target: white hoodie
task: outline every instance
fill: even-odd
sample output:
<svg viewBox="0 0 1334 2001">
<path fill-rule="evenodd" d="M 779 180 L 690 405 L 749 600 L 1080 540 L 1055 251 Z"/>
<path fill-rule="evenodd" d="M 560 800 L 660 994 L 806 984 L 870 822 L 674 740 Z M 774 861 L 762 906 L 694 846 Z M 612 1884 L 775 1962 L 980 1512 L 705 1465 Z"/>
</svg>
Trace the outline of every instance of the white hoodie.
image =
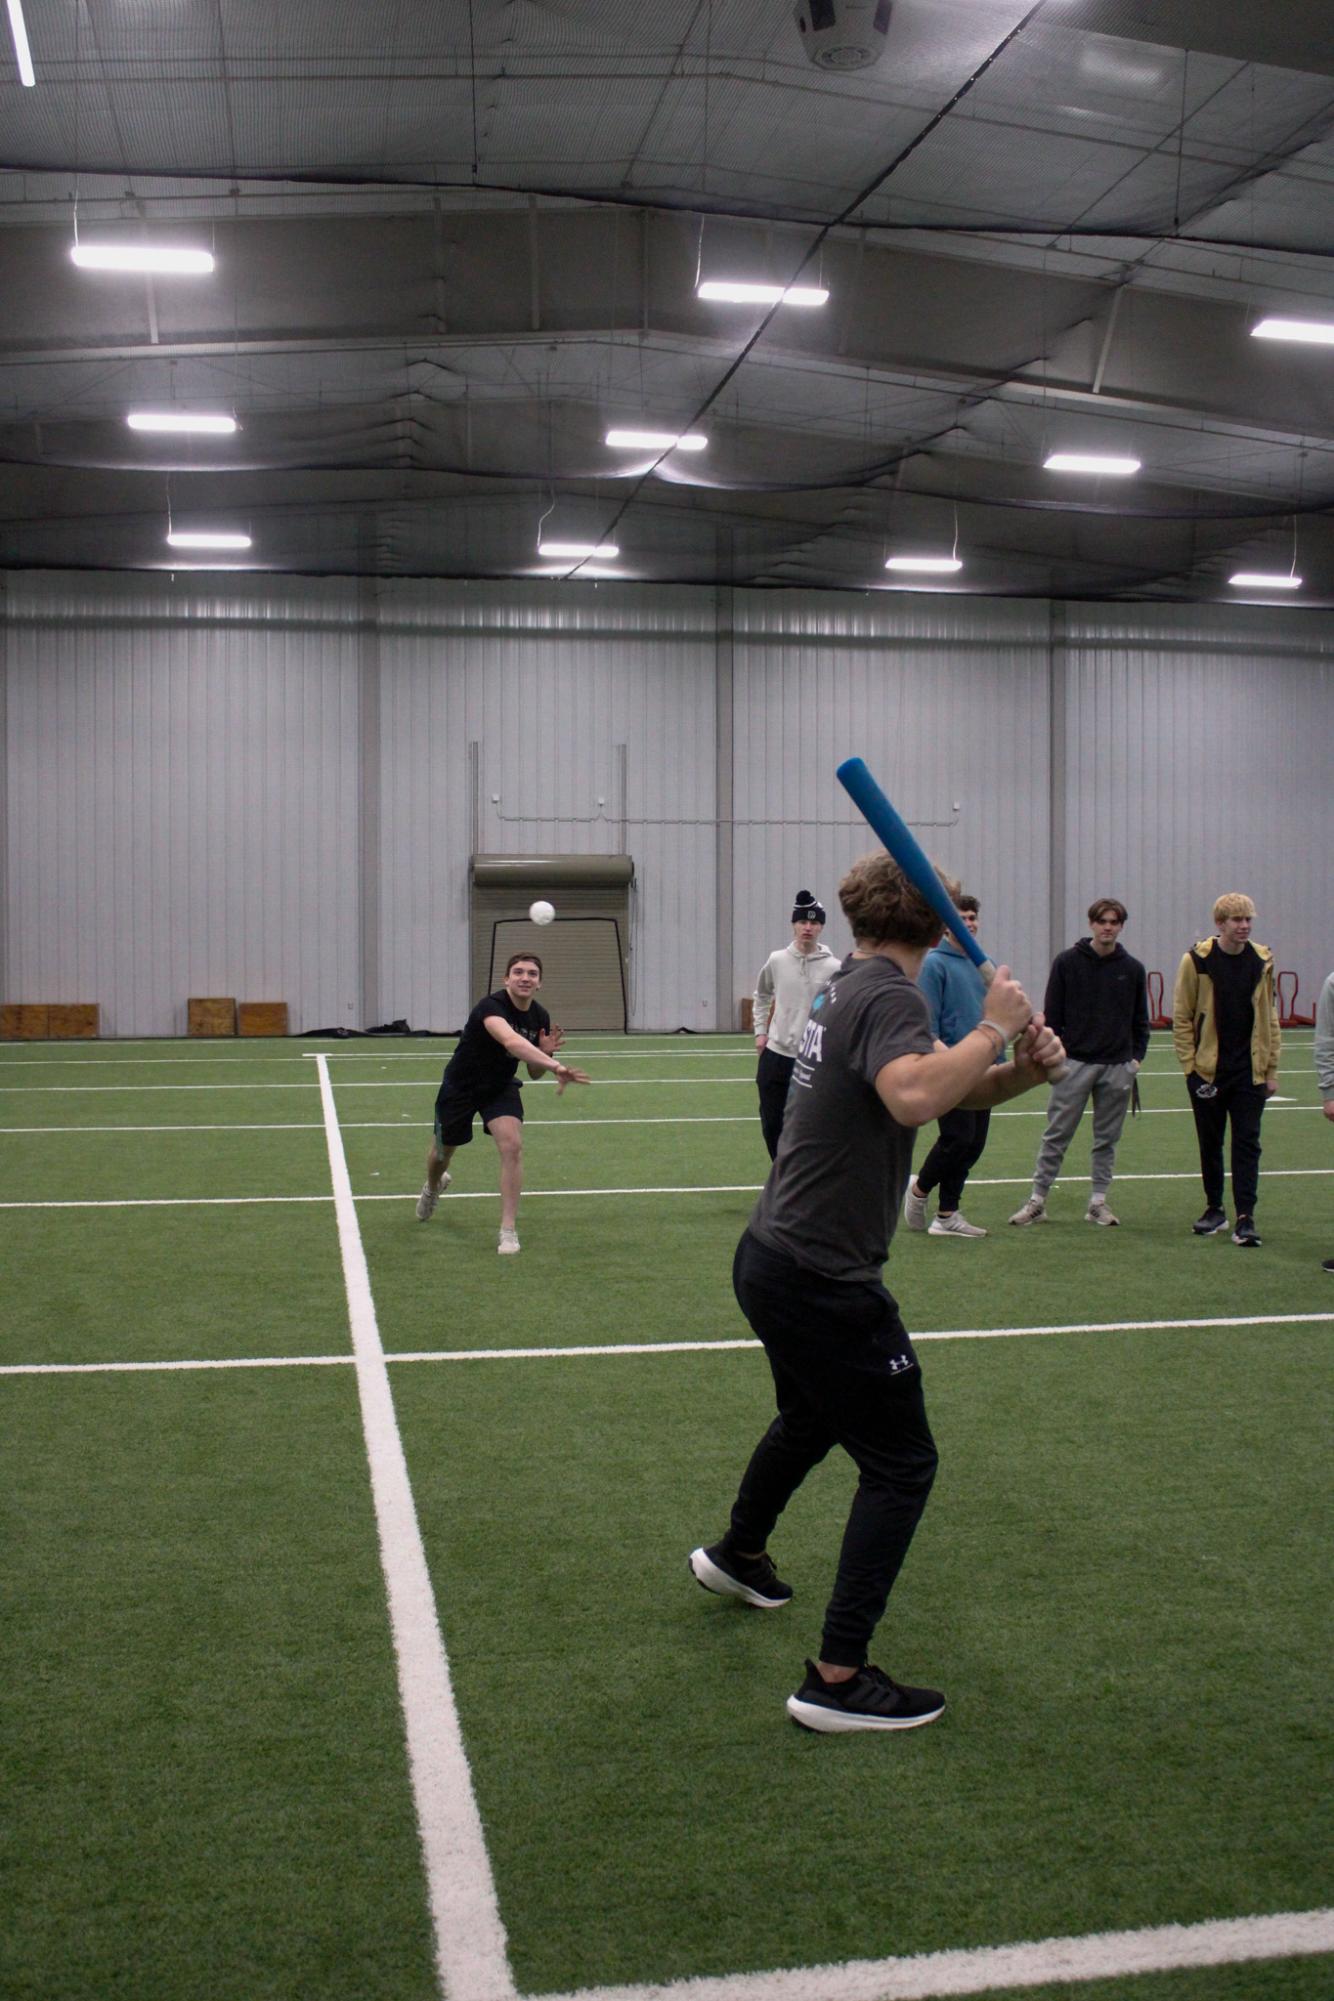
<svg viewBox="0 0 1334 2001">
<path fill-rule="evenodd" d="M 840 964 L 837 955 L 820 942 L 810 954 L 799 953 L 794 942 L 772 953 L 759 973 L 753 1000 L 753 1029 L 756 1036 L 767 1034 L 767 1048 L 778 1056 L 795 1057 L 815 996 L 827 985 Z"/>
</svg>

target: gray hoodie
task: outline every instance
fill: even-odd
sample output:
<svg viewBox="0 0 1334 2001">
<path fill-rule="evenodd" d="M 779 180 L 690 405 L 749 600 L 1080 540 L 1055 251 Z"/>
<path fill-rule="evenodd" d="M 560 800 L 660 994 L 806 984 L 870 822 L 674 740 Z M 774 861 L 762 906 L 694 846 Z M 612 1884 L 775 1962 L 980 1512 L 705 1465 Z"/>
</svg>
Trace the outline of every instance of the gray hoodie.
<svg viewBox="0 0 1334 2001">
<path fill-rule="evenodd" d="M 767 1034 L 767 1048 L 778 1056 L 795 1057 L 815 996 L 829 983 L 840 963 L 837 955 L 821 942 L 808 956 L 798 952 L 794 942 L 772 953 L 759 973 L 753 1000 L 753 1034 Z"/>
</svg>

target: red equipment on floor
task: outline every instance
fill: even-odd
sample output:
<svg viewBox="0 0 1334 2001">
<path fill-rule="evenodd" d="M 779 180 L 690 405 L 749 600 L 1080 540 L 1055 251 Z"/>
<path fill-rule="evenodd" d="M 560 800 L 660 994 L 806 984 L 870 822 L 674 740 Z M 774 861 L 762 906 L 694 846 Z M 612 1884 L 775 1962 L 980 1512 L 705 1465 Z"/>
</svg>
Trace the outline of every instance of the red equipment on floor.
<svg viewBox="0 0 1334 2001">
<path fill-rule="evenodd" d="M 1163 1011 L 1164 993 L 1164 977 L 1161 971 L 1153 970 L 1147 973 L 1147 993 L 1150 1028 L 1168 1028 L 1172 1026 L 1172 1017 Z"/>
<path fill-rule="evenodd" d="M 1314 1026 L 1315 1013 L 1298 1012 L 1297 1003 L 1299 987 L 1298 975 L 1292 969 L 1278 972 L 1276 984 L 1280 1028 Z M 1285 989 L 1285 982 L 1290 982 L 1290 986 Z"/>
</svg>

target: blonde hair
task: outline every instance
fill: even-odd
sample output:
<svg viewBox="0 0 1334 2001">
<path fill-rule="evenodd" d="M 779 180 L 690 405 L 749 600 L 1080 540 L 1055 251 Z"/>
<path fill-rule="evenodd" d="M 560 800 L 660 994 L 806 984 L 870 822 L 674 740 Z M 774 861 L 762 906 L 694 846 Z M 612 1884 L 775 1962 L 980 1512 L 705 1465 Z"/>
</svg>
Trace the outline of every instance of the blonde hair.
<svg viewBox="0 0 1334 2001">
<path fill-rule="evenodd" d="M 1254 903 L 1247 895 L 1240 893 L 1228 893 L 1218 897 L 1213 907 L 1213 922 L 1217 924 L 1228 918 L 1247 917 L 1254 917 L 1256 913 Z"/>
<path fill-rule="evenodd" d="M 892 942 L 912 947 L 936 945 L 944 932 L 942 922 L 887 852 L 879 851 L 857 860 L 839 885 L 840 904 L 857 941 L 873 944 Z"/>
</svg>

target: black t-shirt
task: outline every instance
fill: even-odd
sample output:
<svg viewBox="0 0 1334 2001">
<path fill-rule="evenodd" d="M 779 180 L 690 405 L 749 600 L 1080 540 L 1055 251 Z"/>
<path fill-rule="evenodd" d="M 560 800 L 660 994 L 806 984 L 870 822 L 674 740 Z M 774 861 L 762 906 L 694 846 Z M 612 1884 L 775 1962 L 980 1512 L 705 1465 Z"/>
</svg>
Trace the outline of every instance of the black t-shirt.
<svg viewBox="0 0 1334 2001">
<path fill-rule="evenodd" d="M 1213 982 L 1215 998 L 1215 1019 L 1219 1051 L 1217 1069 L 1217 1081 L 1252 1077 L 1251 1043 L 1254 1030 L 1254 992 L 1261 975 L 1263 962 L 1249 941 L 1238 953 L 1229 954 L 1216 944 L 1203 964 Z"/>
<path fill-rule="evenodd" d="M 889 958 L 850 959 L 815 1002 L 799 1047 L 777 1156 L 749 1225 L 758 1240 L 802 1266 L 841 1280 L 879 1281 L 910 1172 L 915 1131 L 896 1122 L 875 1091 L 875 1077 L 886 1064 L 908 1053 L 930 1054 L 934 1048 L 927 1003 L 915 983 Z"/>
<path fill-rule="evenodd" d="M 515 1079 L 519 1060 L 509 1054 L 485 1027 L 486 1019 L 497 1016 L 536 1047 L 540 1034 L 549 1031 L 551 1024 L 547 1011 L 534 1000 L 525 1011 L 518 1008 L 504 989 L 487 996 L 472 1009 L 456 1048 L 444 1072 L 441 1088 L 483 1104 Z"/>
</svg>

